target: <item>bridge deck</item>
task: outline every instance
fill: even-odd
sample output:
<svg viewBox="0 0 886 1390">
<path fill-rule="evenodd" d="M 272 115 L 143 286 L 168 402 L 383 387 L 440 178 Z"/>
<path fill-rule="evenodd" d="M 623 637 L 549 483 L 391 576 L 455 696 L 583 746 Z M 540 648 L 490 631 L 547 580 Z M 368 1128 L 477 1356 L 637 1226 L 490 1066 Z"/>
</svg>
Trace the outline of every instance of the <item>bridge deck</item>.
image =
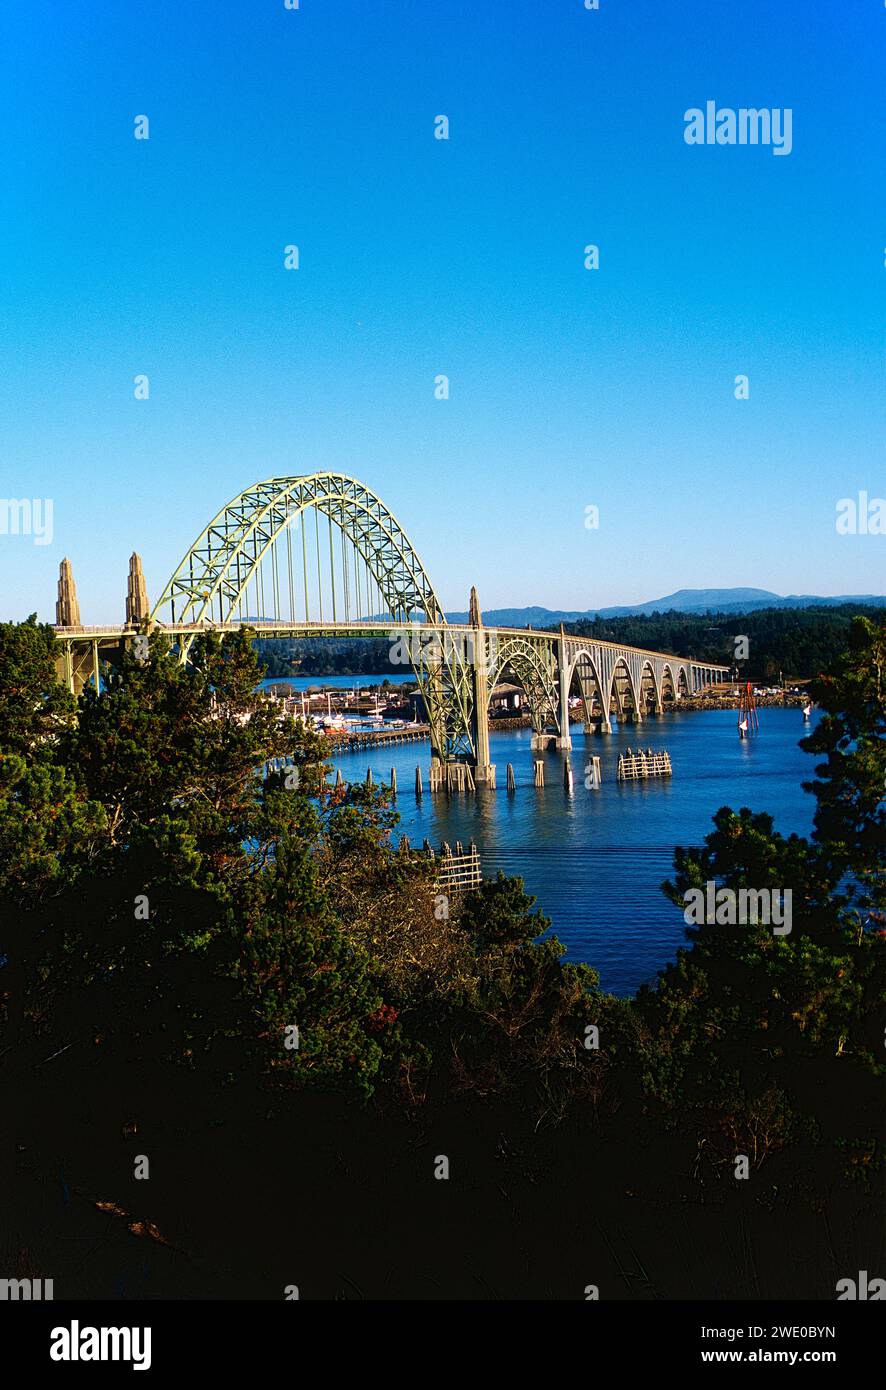
<svg viewBox="0 0 886 1390">
<path fill-rule="evenodd" d="M 204 622 L 189 624 L 157 624 L 157 629 L 171 636 L 191 636 L 204 632 L 229 633 L 247 626 L 261 636 L 271 635 L 296 638 L 353 636 L 358 637 L 385 637 L 393 633 L 431 633 L 463 635 L 481 633 L 548 642 L 559 641 L 559 632 L 545 629 L 484 626 L 479 629 L 469 624 L 360 620 L 346 622 L 267 620 L 251 622 Z M 611 641 L 565 633 L 565 641 L 572 646 L 596 646 L 615 651 L 665 661 L 677 660 L 715 672 L 730 673 L 728 665 L 676 657 L 674 653 L 660 652 Z M 117 641 L 136 634 L 133 626 L 92 625 L 73 627 L 54 627 L 59 640 Z"/>
</svg>

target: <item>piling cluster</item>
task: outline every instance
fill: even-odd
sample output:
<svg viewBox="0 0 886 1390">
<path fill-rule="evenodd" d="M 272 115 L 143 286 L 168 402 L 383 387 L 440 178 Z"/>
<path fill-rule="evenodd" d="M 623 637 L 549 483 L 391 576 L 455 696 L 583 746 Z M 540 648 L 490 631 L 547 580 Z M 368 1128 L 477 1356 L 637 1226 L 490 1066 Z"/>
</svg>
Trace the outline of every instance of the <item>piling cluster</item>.
<svg viewBox="0 0 886 1390">
<path fill-rule="evenodd" d="M 471 839 L 466 850 L 460 841 L 456 841 L 454 850 L 448 842 L 443 841 L 438 856 L 426 838 L 421 851 L 414 851 L 407 836 L 401 835 L 398 848 L 400 853 L 409 857 L 415 857 L 419 854 L 433 863 L 435 868 L 435 883 L 438 890 L 445 892 L 456 892 L 478 887 L 482 881 L 482 866 L 476 843 Z"/>
<path fill-rule="evenodd" d="M 620 755 L 618 760 L 617 781 L 645 779 L 673 775 L 670 757 L 667 751 L 655 752 L 649 748 L 645 752 L 639 748 L 635 754 L 629 747 L 625 753 Z"/>
</svg>

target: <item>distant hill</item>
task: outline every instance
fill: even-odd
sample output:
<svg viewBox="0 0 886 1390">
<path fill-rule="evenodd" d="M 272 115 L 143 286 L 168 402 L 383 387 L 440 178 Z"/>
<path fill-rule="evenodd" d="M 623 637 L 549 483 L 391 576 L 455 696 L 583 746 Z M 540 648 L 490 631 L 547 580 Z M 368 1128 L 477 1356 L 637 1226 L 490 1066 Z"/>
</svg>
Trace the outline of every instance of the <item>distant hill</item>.
<svg viewBox="0 0 886 1390">
<path fill-rule="evenodd" d="M 740 615 L 768 608 L 802 608 L 812 606 L 835 606 L 854 603 L 865 605 L 886 607 L 886 596 L 868 595 L 825 596 L 805 595 L 782 596 L 770 591 L 752 588 L 730 588 L 726 589 L 684 589 L 658 599 L 631 606 L 607 607 L 582 611 L 551 610 L 538 606 L 484 610 L 483 619 L 488 625 L 543 628 L 562 622 L 636 615 L 648 615 L 672 611 L 690 614 L 718 613 Z M 449 612 L 446 616 L 451 622 L 464 623 L 468 618 L 467 612 Z"/>
</svg>

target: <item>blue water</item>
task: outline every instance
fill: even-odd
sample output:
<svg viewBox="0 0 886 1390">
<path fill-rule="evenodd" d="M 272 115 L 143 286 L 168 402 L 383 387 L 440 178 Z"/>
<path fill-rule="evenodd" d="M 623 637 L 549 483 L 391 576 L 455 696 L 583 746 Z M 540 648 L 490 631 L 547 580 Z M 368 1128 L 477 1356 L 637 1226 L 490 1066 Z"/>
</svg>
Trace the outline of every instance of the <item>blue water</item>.
<svg viewBox="0 0 886 1390">
<path fill-rule="evenodd" d="M 742 742 L 737 736 L 735 711 L 669 713 L 637 727 L 614 725 L 612 735 L 584 737 L 580 725 L 572 727 L 575 792 L 570 797 L 563 788 L 563 754 L 549 750 L 544 756 L 546 787 L 535 789 L 529 730 L 491 732 L 492 761 L 497 765 L 498 788 L 473 794 L 431 795 L 426 787 L 430 753 L 427 741 L 342 754 L 336 760 L 348 782 L 362 780 L 371 766 L 375 782 L 389 781 L 392 764 L 397 770 L 400 829 L 416 844 L 476 840 L 487 877 L 499 869 L 521 875 L 567 950 L 566 960 L 585 961 L 599 970 L 602 987 L 624 996 L 654 977 L 684 941 L 683 915 L 660 893 L 660 883 L 671 875 L 674 845 L 697 845 L 712 828 L 711 817 L 723 805 L 769 812 L 781 833 L 809 833 L 815 800 L 801 790 L 801 781 L 812 778 L 815 759 L 799 750 L 798 740 L 811 730 L 798 709 L 763 709 L 759 733 Z M 638 783 L 616 783 L 618 752 L 638 745 L 670 752 L 674 777 Z M 584 763 L 592 753 L 601 757 L 602 788 L 595 792 L 584 788 Z M 420 803 L 414 796 L 415 765 L 421 764 L 425 790 Z M 514 765 L 517 791 L 509 796 L 505 784 L 506 762 Z"/>
</svg>

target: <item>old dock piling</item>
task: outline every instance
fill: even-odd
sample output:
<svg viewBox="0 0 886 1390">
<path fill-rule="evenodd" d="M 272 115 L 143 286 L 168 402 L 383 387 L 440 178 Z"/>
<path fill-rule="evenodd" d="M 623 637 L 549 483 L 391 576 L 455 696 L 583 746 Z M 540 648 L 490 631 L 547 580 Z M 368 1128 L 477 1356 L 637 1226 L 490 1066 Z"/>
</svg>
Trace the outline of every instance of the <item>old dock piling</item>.
<svg viewBox="0 0 886 1390">
<path fill-rule="evenodd" d="M 638 749 L 636 754 L 629 748 L 618 758 L 617 781 L 636 780 L 645 780 L 650 778 L 672 776 L 672 770 L 670 757 L 667 751 L 654 752 L 651 748 L 645 751 Z"/>
<path fill-rule="evenodd" d="M 474 792 L 476 788 L 472 767 L 468 764 L 457 762 L 444 764 L 440 763 L 432 763 L 429 775 L 429 785 L 432 793 L 444 790 L 448 793 L 457 792 Z"/>
<path fill-rule="evenodd" d="M 402 835 L 398 847 L 398 852 L 405 857 L 414 860 L 425 860 L 430 862 L 434 869 L 434 891 L 450 894 L 478 887 L 482 882 L 482 866 L 476 843 L 471 839 L 466 850 L 458 840 L 454 851 L 446 841 L 442 842 L 438 857 L 427 838 L 423 841 L 423 850 L 413 849 L 407 836 Z"/>
</svg>

